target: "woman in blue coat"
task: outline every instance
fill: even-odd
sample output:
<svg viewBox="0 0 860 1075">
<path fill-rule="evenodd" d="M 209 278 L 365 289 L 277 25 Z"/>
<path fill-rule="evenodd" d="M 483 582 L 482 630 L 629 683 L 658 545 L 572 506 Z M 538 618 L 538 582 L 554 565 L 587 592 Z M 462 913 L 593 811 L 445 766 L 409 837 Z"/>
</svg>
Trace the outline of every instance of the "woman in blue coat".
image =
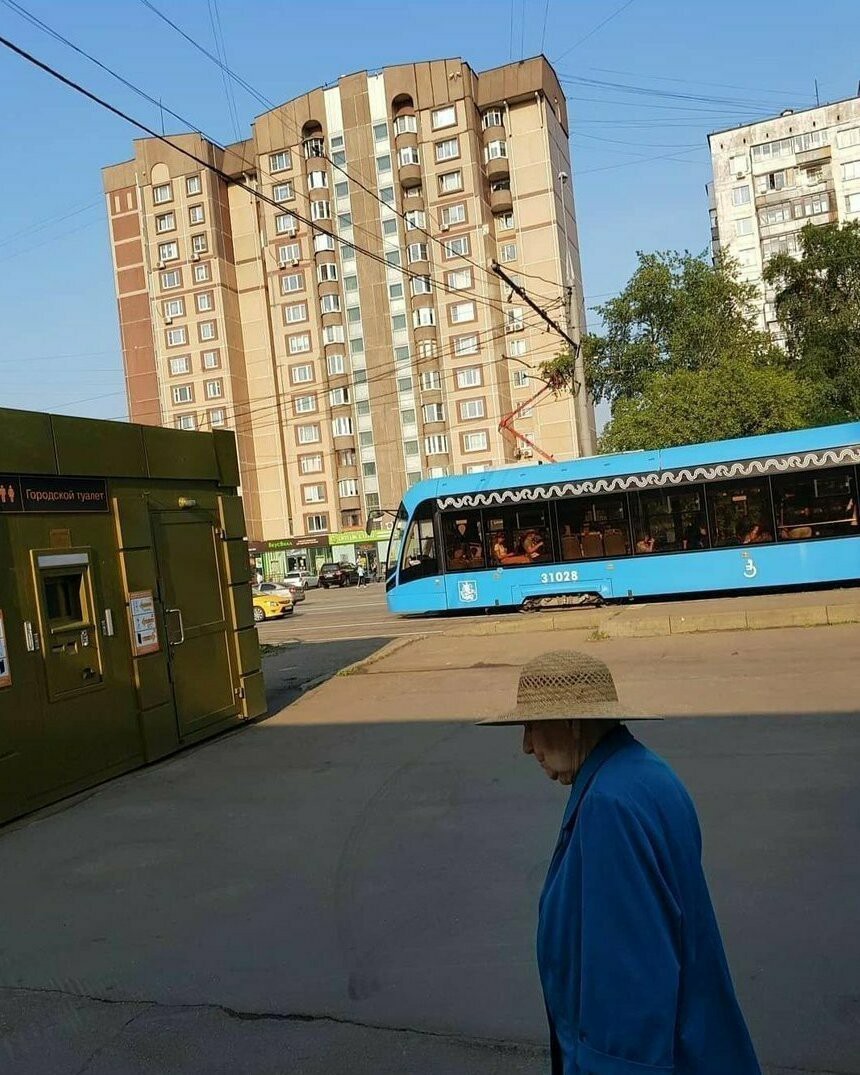
<svg viewBox="0 0 860 1075">
<path fill-rule="evenodd" d="M 485 723 L 524 724 L 523 751 L 534 756 L 551 779 L 573 786 L 540 900 L 537 955 L 549 1022 L 553 1075 L 760 1075 L 760 1068 L 735 993 L 701 863 L 701 837 L 696 813 L 688 793 L 667 764 L 637 741 L 619 721 L 632 715 L 620 707 L 610 671 L 600 660 L 574 652 L 548 653 L 523 667 L 515 710 Z"/>
</svg>

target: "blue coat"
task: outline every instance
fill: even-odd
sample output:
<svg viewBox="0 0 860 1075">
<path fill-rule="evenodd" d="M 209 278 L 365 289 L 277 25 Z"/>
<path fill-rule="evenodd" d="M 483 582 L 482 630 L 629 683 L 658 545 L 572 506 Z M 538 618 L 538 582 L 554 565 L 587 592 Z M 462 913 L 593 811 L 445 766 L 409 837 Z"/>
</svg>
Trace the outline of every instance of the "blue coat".
<svg viewBox="0 0 860 1075">
<path fill-rule="evenodd" d="M 701 863 L 701 838 L 696 812 L 687 792 L 669 766 L 620 726 L 605 737 L 588 757 L 575 780 L 541 898 L 538 934 L 538 964 L 549 1018 L 553 1075 L 762 1075 L 735 994 Z"/>
</svg>

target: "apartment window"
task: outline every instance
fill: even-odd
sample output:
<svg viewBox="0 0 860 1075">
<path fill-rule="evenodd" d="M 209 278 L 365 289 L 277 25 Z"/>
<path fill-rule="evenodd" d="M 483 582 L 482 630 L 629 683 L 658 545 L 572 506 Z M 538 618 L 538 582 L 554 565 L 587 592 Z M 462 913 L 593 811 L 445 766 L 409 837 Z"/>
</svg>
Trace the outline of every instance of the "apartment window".
<svg viewBox="0 0 860 1075">
<path fill-rule="evenodd" d="M 729 162 L 729 172 L 733 175 L 739 175 L 746 174 L 748 170 L 747 158 L 746 154 L 731 156 Z"/>
<path fill-rule="evenodd" d="M 329 375 L 336 375 L 345 373 L 345 358 L 344 354 L 335 353 L 328 355 L 326 360 L 327 364 L 327 368 Z"/>
<path fill-rule="evenodd" d="M 288 337 L 288 350 L 290 354 L 308 353 L 311 349 L 311 339 L 307 332 L 302 334 L 292 335 Z"/>
<path fill-rule="evenodd" d="M 280 203 L 293 199 L 294 195 L 294 190 L 293 183 L 289 181 L 282 182 L 273 186 L 272 196 L 274 201 Z"/>
<path fill-rule="evenodd" d="M 315 395 L 311 394 L 294 397 L 293 404 L 295 414 L 299 415 L 313 413 L 317 410 L 317 404 Z"/>
<path fill-rule="evenodd" d="M 514 213 L 511 211 L 506 212 L 495 216 L 496 225 L 498 230 L 509 230 L 515 227 Z"/>
<path fill-rule="evenodd" d="M 838 131 L 836 137 L 838 148 L 849 148 L 855 145 L 860 145 L 860 127 L 855 127 Z"/>
<path fill-rule="evenodd" d="M 406 133 L 417 133 L 417 117 L 414 115 L 401 115 L 396 118 L 394 122 L 395 133 L 398 135 Z"/>
<path fill-rule="evenodd" d="M 522 307 L 511 307 L 505 311 L 505 325 L 506 331 L 519 331 L 523 329 L 524 325 L 524 311 Z"/>
<path fill-rule="evenodd" d="M 344 529 L 357 528 L 361 526 L 361 516 L 360 512 L 344 512 L 342 515 L 342 522 L 341 524 Z"/>
<path fill-rule="evenodd" d="M 359 444 L 363 447 L 369 447 L 373 446 L 374 440 L 372 431 L 360 431 L 359 436 Z"/>
<path fill-rule="evenodd" d="M 308 316 L 307 304 L 303 302 L 284 306 L 284 320 L 286 324 L 298 323 L 306 321 Z"/>
<path fill-rule="evenodd" d="M 842 164 L 842 175 L 843 181 L 847 181 L 860 179 L 860 159 Z"/>
<path fill-rule="evenodd" d="M 313 382 L 313 367 L 310 363 L 291 367 L 290 373 L 290 377 L 293 384 L 298 384 Z"/>
<path fill-rule="evenodd" d="M 385 260 L 387 264 L 393 267 L 399 267 L 401 264 L 401 257 L 399 251 L 395 250 L 386 252 L 385 256 Z"/>
<path fill-rule="evenodd" d="M 457 388 L 464 389 L 478 387 L 482 385 L 482 372 L 480 367 L 475 366 L 459 369 L 456 374 Z"/>
<path fill-rule="evenodd" d="M 153 187 L 153 200 L 155 204 L 162 204 L 172 200 L 172 185 L 169 183 Z"/>
<path fill-rule="evenodd" d="M 451 105 L 436 109 L 431 112 L 431 123 L 434 130 L 453 125 L 456 123 L 456 109 L 454 105 Z"/>
<path fill-rule="evenodd" d="M 306 424 L 297 426 L 297 438 L 299 444 L 319 443 L 320 439 L 320 428 L 318 424 Z"/>
<path fill-rule="evenodd" d="M 272 173 L 291 169 L 291 153 L 287 150 L 282 150 L 269 155 L 269 171 Z"/>
<path fill-rule="evenodd" d="M 205 213 L 203 205 L 196 205 L 189 207 L 189 222 L 193 225 L 203 224 L 205 221 Z"/>
<path fill-rule="evenodd" d="M 413 325 L 415 328 L 424 327 L 432 327 L 436 325 L 436 311 L 431 307 L 424 307 L 413 310 Z"/>
<path fill-rule="evenodd" d="M 792 138 L 785 138 L 761 144 L 752 147 L 751 153 L 753 162 L 769 159 L 774 159 L 792 154 Z"/>
<path fill-rule="evenodd" d="M 445 194 L 459 191 L 463 189 L 462 174 L 463 173 L 459 170 L 449 172 L 440 174 L 438 177 L 439 189 L 441 194 Z"/>
<path fill-rule="evenodd" d="M 398 364 L 401 364 L 409 361 L 410 355 L 409 346 L 399 346 L 394 349 L 395 359 Z"/>
<path fill-rule="evenodd" d="M 167 213 L 156 215 L 156 231 L 159 233 L 170 231 L 175 229 L 175 212 L 169 212 Z"/>
<path fill-rule="evenodd" d="M 336 183 L 334 188 L 337 200 L 348 198 L 349 192 L 349 186 L 347 181 L 341 181 Z"/>
<path fill-rule="evenodd" d="M 202 233 L 199 233 L 192 236 L 192 249 L 193 253 L 200 254 L 208 251 L 208 240 L 206 235 Z"/>
<path fill-rule="evenodd" d="M 328 531 L 328 519 L 327 514 L 315 514 L 306 516 L 307 524 L 307 529 L 309 533 L 325 532 Z"/>
<path fill-rule="evenodd" d="M 350 349 L 353 354 L 362 354 L 364 351 L 364 342 L 363 337 L 350 338 Z"/>
<path fill-rule="evenodd" d="M 338 279 L 338 269 L 336 263 L 325 263 L 319 265 L 317 269 L 318 282 L 322 283 L 329 282 L 336 282 Z"/>
<path fill-rule="evenodd" d="M 406 330 L 407 326 L 407 320 L 405 314 L 396 314 L 391 317 L 392 323 L 392 330 L 395 332 Z"/>
<path fill-rule="evenodd" d="M 223 408 L 217 408 L 215 409 L 210 409 L 208 413 L 210 427 L 217 427 L 225 425 L 226 415 Z"/>
<path fill-rule="evenodd" d="M 177 317 L 184 316 L 185 313 L 184 298 L 177 298 L 164 302 L 163 307 L 163 312 L 165 317 Z"/>
<path fill-rule="evenodd" d="M 279 264 L 282 268 L 293 262 L 298 262 L 301 257 L 301 247 L 299 242 L 294 243 L 284 244 L 278 247 L 278 256 Z"/>
<path fill-rule="evenodd" d="M 323 326 L 323 341 L 325 345 L 345 342 L 345 334 L 343 325 Z"/>
<path fill-rule="evenodd" d="M 458 203 L 443 208 L 441 212 L 441 223 L 446 227 L 464 223 L 466 222 L 466 206 L 462 203 Z"/>
<path fill-rule="evenodd" d="M 210 399 L 215 399 L 223 397 L 223 383 L 221 379 L 204 381 L 205 398 Z"/>
<path fill-rule="evenodd" d="M 413 295 L 430 294 L 432 291 L 432 282 L 431 277 L 426 275 L 413 277 L 410 284 Z"/>
<path fill-rule="evenodd" d="M 382 231 L 384 236 L 389 237 L 396 237 L 398 232 L 398 228 L 396 219 L 391 219 L 382 221 Z"/>
<path fill-rule="evenodd" d="M 756 188 L 758 193 L 763 194 L 794 186 L 794 169 L 786 169 L 761 175 L 756 178 Z"/>
<path fill-rule="evenodd" d="M 203 292 L 197 294 L 195 298 L 196 306 L 198 312 L 206 312 L 214 310 L 214 298 L 212 292 Z"/>
<path fill-rule="evenodd" d="M 313 243 L 315 252 L 318 253 L 335 250 L 336 242 L 331 234 L 324 232 L 319 232 L 314 235 Z"/>
<path fill-rule="evenodd" d="M 175 240 L 159 244 L 158 249 L 158 254 L 159 260 L 163 262 L 176 259 L 179 255 L 178 244 Z"/>
<path fill-rule="evenodd" d="M 350 403 L 349 389 L 345 387 L 341 387 L 329 390 L 329 404 L 332 406 L 346 405 Z"/>
<path fill-rule="evenodd" d="M 177 416 L 175 423 L 175 428 L 183 430 L 192 430 L 196 429 L 196 415 L 191 414 Z"/>
<path fill-rule="evenodd" d="M 169 368 L 171 376 L 175 376 L 188 373 L 190 370 L 190 356 L 186 355 L 169 358 Z"/>
<path fill-rule="evenodd" d="M 460 256 L 468 256 L 470 249 L 470 243 L 468 235 L 462 235 L 445 241 L 443 244 L 446 259 L 451 259 Z"/>
<path fill-rule="evenodd" d="M 220 359 L 220 353 L 216 350 L 207 350 L 202 352 L 201 356 L 203 369 L 207 370 L 219 368 L 221 364 Z"/>
<path fill-rule="evenodd" d="M 488 449 L 488 435 L 486 431 L 467 433 L 463 435 L 463 450 L 467 453 L 485 451 Z"/>
<path fill-rule="evenodd" d="M 311 215 L 313 220 L 316 221 L 327 219 L 331 219 L 331 209 L 330 202 L 326 200 L 316 200 L 311 203 Z"/>
<path fill-rule="evenodd" d="M 310 171 L 308 174 L 308 185 L 309 189 L 323 189 L 328 188 L 328 174 L 324 171 Z"/>
<path fill-rule="evenodd" d="M 375 142 L 386 142 L 389 136 L 387 123 L 381 122 L 373 125 L 373 133 Z"/>
<path fill-rule="evenodd" d="M 359 495 L 359 488 L 357 479 L 351 478 L 338 481 L 338 495 L 342 498 L 354 497 Z"/>
<path fill-rule="evenodd" d="M 358 279 L 356 275 L 346 275 L 343 284 L 345 292 L 350 293 L 358 292 Z"/>
<path fill-rule="evenodd" d="M 453 337 L 453 352 L 455 356 L 459 357 L 468 355 L 477 354 L 479 350 L 479 339 L 477 333 L 473 333 L 468 335 Z"/>
<path fill-rule="evenodd" d="M 528 344 L 526 340 L 510 340 L 507 345 L 507 352 L 510 357 L 521 357 L 527 353 L 528 349 Z"/>
<path fill-rule="evenodd" d="M 808 216 L 816 215 L 828 212 L 830 207 L 829 196 L 825 191 L 817 194 L 804 198 L 802 202 L 796 203 L 794 207 L 794 213 L 795 217 Z"/>
<path fill-rule="evenodd" d="M 399 149 L 398 156 L 400 166 L 420 165 L 420 160 L 419 151 L 417 147 L 411 146 L 406 146 Z"/>
<path fill-rule="evenodd" d="M 323 472 L 323 456 L 319 454 L 300 456 L 299 464 L 301 474 L 307 474 Z"/>
<path fill-rule="evenodd" d="M 194 175 L 186 178 L 186 194 L 190 196 L 201 194 L 202 188 L 201 177 L 198 175 Z"/>
<path fill-rule="evenodd" d="M 472 273 L 471 269 L 454 270 L 446 274 L 446 282 L 448 287 L 453 290 L 463 290 L 472 288 Z"/>
<path fill-rule="evenodd" d="M 765 260 L 779 253 L 797 254 L 798 251 L 797 234 L 789 234 L 763 240 L 761 246 L 762 259 Z"/>
<path fill-rule="evenodd" d="M 412 392 L 413 388 L 413 383 L 411 375 L 407 374 L 408 375 L 397 377 L 397 390 L 402 394 L 407 394 Z"/>
<path fill-rule="evenodd" d="M 355 449 L 350 448 L 345 450 L 339 450 L 337 453 L 337 461 L 339 466 L 344 467 L 351 467 L 357 465 L 357 455 Z"/>
<path fill-rule="evenodd" d="M 761 225 L 770 225 L 784 223 L 791 220 L 791 207 L 789 203 L 783 203 L 779 205 L 766 207 L 760 211 L 759 217 Z"/>
<path fill-rule="evenodd" d="M 423 391 L 437 390 L 441 389 L 441 373 L 437 370 L 429 370 L 421 372 L 421 386 Z"/>
<path fill-rule="evenodd" d="M 485 415 L 485 401 L 482 399 L 461 401 L 459 405 L 459 411 L 461 420 L 471 420 L 483 418 Z"/>
<path fill-rule="evenodd" d="M 202 341 L 212 340 L 216 338 L 216 323 L 213 321 L 199 323 L 198 329 L 199 339 Z"/>
<path fill-rule="evenodd" d="M 426 437 L 425 436 L 424 445 L 426 455 L 445 454 L 448 452 L 448 437 L 444 434 L 434 434 Z"/>
<path fill-rule="evenodd" d="M 362 463 L 362 472 L 365 477 L 374 477 L 377 473 L 376 463 L 371 461 Z"/>
<path fill-rule="evenodd" d="M 409 262 L 412 263 L 428 260 L 428 247 L 427 243 L 420 242 L 409 244 L 407 248 L 407 254 Z"/>
<path fill-rule="evenodd" d="M 195 264 L 193 272 L 194 280 L 197 283 L 208 282 L 211 278 L 210 264 L 207 262 L 199 264 Z"/>
<path fill-rule="evenodd" d="M 335 437 L 350 436 L 353 434 L 353 422 L 351 417 L 337 417 L 332 422 L 332 432 Z"/>
<path fill-rule="evenodd" d="M 499 250 L 499 260 L 502 262 L 511 262 L 517 260 L 517 247 L 516 243 L 505 243 L 500 245 Z"/>
<path fill-rule="evenodd" d="M 451 322 L 456 324 L 468 321 L 474 320 L 476 316 L 476 308 L 474 302 L 471 301 L 454 304 L 448 307 L 449 314 Z"/>
<path fill-rule="evenodd" d="M 275 229 L 277 234 L 284 234 L 293 235 L 296 231 L 296 219 L 293 214 L 284 213 L 275 215 Z"/>
<path fill-rule="evenodd" d="M 186 326 L 179 327 L 167 330 L 166 337 L 168 347 L 187 345 L 188 340 Z"/>
<path fill-rule="evenodd" d="M 444 408 L 441 403 L 431 403 L 423 406 L 422 409 L 424 423 L 441 422 L 445 421 Z"/>
<path fill-rule="evenodd" d="M 459 143 L 459 138 L 456 137 L 435 143 L 435 158 L 438 163 L 457 158 L 460 154 Z"/>
<path fill-rule="evenodd" d="M 482 128 L 486 130 L 490 127 L 497 126 L 503 126 L 503 119 L 501 109 L 496 108 L 492 108 L 485 111 L 482 115 Z"/>
<path fill-rule="evenodd" d="M 738 237 L 747 236 L 753 233 L 753 217 L 746 217 L 735 220 L 735 232 Z"/>
<path fill-rule="evenodd" d="M 177 269 L 162 273 L 161 280 L 162 289 L 167 290 L 176 288 L 181 286 L 181 272 L 178 268 Z"/>
<path fill-rule="evenodd" d="M 174 404 L 181 404 L 193 402 L 193 387 L 188 384 L 174 386 L 172 390 L 172 399 Z"/>
<path fill-rule="evenodd" d="M 856 193 L 846 195 L 846 211 L 849 213 L 860 213 L 860 192 Z"/>
<path fill-rule="evenodd" d="M 485 149 L 485 159 L 487 162 L 494 159 L 507 158 L 508 155 L 506 141 L 502 140 L 495 140 L 488 143 Z"/>
<path fill-rule="evenodd" d="M 320 303 L 321 314 L 338 313 L 341 311 L 341 304 L 339 295 L 335 294 L 321 296 Z"/>
<path fill-rule="evenodd" d="M 304 277 L 302 273 L 297 273 L 293 274 L 287 274 L 281 277 L 281 293 L 286 294 L 304 290 Z"/>
<path fill-rule="evenodd" d="M 303 497 L 304 503 L 311 504 L 324 502 L 326 498 L 325 486 L 321 484 L 303 486 Z"/>
<path fill-rule="evenodd" d="M 426 216 L 424 210 L 410 210 L 405 213 L 405 220 L 407 228 L 418 229 L 424 230 L 426 226 Z"/>
<path fill-rule="evenodd" d="M 340 151 L 333 152 L 331 158 L 332 164 L 337 168 L 344 168 L 347 159 L 346 154 L 343 150 L 338 150 Z"/>
<path fill-rule="evenodd" d="M 734 187 L 732 190 L 732 204 L 735 206 L 741 206 L 750 204 L 751 198 L 751 192 L 748 185 Z"/>
</svg>

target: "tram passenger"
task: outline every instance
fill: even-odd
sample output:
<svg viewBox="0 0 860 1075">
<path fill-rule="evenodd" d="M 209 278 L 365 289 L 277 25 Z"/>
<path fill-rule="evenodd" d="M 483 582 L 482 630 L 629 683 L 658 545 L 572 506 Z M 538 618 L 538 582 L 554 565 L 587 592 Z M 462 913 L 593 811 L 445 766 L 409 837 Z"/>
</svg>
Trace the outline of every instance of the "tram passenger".
<svg viewBox="0 0 860 1075">
<path fill-rule="evenodd" d="M 534 530 L 530 530 L 524 536 L 522 540 L 522 545 L 523 551 L 528 560 L 532 561 L 545 558 L 546 554 L 544 551 L 545 543 L 543 536 Z"/>
<path fill-rule="evenodd" d="M 635 548 L 637 553 L 644 554 L 655 552 L 655 540 L 650 532 L 644 534 L 637 542 Z"/>
</svg>

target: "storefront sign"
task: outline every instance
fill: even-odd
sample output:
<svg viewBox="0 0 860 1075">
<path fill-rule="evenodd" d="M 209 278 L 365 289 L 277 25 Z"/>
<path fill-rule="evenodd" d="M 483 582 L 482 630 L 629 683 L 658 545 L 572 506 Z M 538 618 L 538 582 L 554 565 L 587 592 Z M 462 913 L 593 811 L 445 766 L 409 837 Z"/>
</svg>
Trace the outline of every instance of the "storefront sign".
<svg viewBox="0 0 860 1075">
<path fill-rule="evenodd" d="M 66 513 L 107 512 L 109 508 L 106 480 L 97 478 L 69 478 L 53 476 L 24 476 L 0 474 L 0 513 Z"/>
<path fill-rule="evenodd" d="M 280 551 L 291 551 L 295 549 L 314 548 L 325 547 L 329 542 L 329 535 L 311 535 L 288 538 L 274 539 L 266 541 L 249 541 L 249 554 L 256 555 L 262 553 Z"/>
<path fill-rule="evenodd" d="M 158 651 L 160 647 L 153 594 L 151 590 L 133 592 L 129 594 L 129 608 L 131 624 L 132 642 L 132 648 L 134 656 L 140 656 Z"/>
<path fill-rule="evenodd" d="M 381 542 L 387 542 L 390 537 L 390 530 L 374 530 L 368 535 L 365 529 L 356 529 L 358 530 L 330 534 L 328 538 L 329 544 L 333 546 L 347 544 L 359 544 Z"/>
<path fill-rule="evenodd" d="M 4 619 L 2 610 L 0 610 L 0 688 L 11 686 L 12 682 L 5 631 Z"/>
</svg>

